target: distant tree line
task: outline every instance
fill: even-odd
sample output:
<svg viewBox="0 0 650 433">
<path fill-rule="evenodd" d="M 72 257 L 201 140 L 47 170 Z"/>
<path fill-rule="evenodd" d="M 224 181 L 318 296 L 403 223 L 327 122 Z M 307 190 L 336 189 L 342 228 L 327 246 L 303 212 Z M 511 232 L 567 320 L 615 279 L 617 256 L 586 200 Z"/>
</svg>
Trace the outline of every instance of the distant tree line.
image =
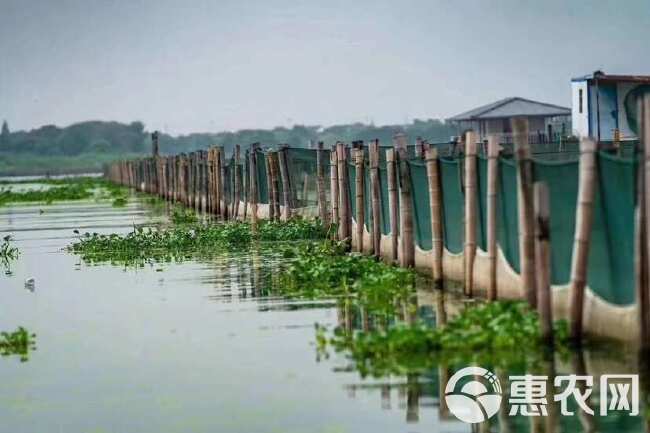
<svg viewBox="0 0 650 433">
<path fill-rule="evenodd" d="M 228 152 L 237 144 L 246 145 L 256 142 L 266 145 L 285 144 L 296 147 L 307 147 L 311 142 L 323 141 L 327 146 L 339 141 L 368 140 L 379 139 L 382 144 L 389 145 L 392 141 L 392 136 L 398 132 L 405 132 L 412 142 L 418 136 L 433 142 L 444 142 L 457 133 L 456 127 L 443 121 L 431 120 L 417 120 L 407 125 L 397 125 L 377 126 L 358 123 L 326 127 L 297 125 L 290 128 L 278 127 L 270 130 L 252 129 L 233 132 L 205 133 L 195 133 L 178 136 L 160 134 L 160 152 L 166 154 L 173 154 L 207 148 L 214 145 L 224 146 Z M 129 124 L 99 121 L 87 121 L 60 128 L 53 125 L 48 125 L 29 131 L 20 131 L 10 132 L 8 124 L 4 121 L 0 134 L 0 154 L 8 155 L 13 154 L 47 156 L 73 157 L 85 154 L 119 155 L 128 154 L 146 154 L 150 152 L 150 138 L 142 122 L 136 121 Z"/>
</svg>

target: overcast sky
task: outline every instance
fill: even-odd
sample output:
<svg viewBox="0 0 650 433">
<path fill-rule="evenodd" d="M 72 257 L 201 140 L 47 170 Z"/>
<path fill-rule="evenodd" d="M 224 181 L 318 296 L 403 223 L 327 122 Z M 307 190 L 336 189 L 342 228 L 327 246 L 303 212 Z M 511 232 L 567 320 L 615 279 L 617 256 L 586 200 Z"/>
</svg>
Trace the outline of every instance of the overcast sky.
<svg viewBox="0 0 650 433">
<path fill-rule="evenodd" d="M 570 102 L 570 78 L 601 69 L 607 72 L 650 74 L 650 0 L 586 1 L 559 0 L 445 1 L 280 1 L 272 0 L 204 1 L 126 0 L 122 1 L 0 0 L 0 119 L 6 118 L 11 129 L 29 129 L 45 124 L 65 125 L 83 120 L 143 121 L 149 130 L 162 129 L 172 134 L 307 124 L 329 125 L 346 122 L 402 123 L 417 118 L 443 118 L 507 96 L 521 96 L 568 106 Z"/>
</svg>

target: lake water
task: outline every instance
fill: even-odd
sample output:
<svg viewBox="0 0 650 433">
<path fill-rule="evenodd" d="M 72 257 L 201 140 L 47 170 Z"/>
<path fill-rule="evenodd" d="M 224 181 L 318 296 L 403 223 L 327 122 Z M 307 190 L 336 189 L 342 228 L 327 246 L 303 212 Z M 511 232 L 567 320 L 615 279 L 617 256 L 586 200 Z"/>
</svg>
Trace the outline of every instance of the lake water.
<svg viewBox="0 0 650 433">
<path fill-rule="evenodd" d="M 209 259 L 134 268 L 108 265 L 89 265 L 62 249 L 76 238 L 73 230 L 107 233 L 128 233 L 134 225 L 160 222 L 166 217 L 135 198 L 127 207 L 113 208 L 109 202 L 87 201 L 61 204 L 0 207 L 0 235 L 11 234 L 22 255 L 11 264 L 11 275 L 0 275 L 0 330 L 13 331 L 20 325 L 35 333 L 37 348 L 25 363 L 15 356 L 0 358 L 0 432 L 249 432 L 419 432 L 542 431 L 547 418 L 508 417 L 503 411 L 488 423 L 470 425 L 457 420 L 439 398 L 444 379 L 454 370 L 449 366 L 437 366 L 423 373 L 363 379 L 347 358 L 333 352 L 329 358 L 319 357 L 315 346 L 315 323 L 332 329 L 337 326 L 364 327 L 363 320 L 330 301 L 291 300 L 271 295 L 268 282 L 277 276 L 278 256 L 267 252 L 221 254 Z M 635 355 L 597 352 L 573 353 L 551 365 L 541 365 L 539 370 L 554 373 L 639 373 Z M 549 431 L 647 431 L 642 400 L 641 417 L 622 414 L 594 418 L 579 414 L 559 420 Z M 419 313 L 435 322 L 442 309 L 438 295 L 424 291 L 418 295 Z M 463 306 L 452 298 L 445 305 L 453 312 Z M 35 278 L 35 291 L 25 290 L 26 278 Z M 591 403 L 595 408 L 598 402 L 596 390 Z M 504 381 L 509 372 L 496 372 Z"/>
</svg>

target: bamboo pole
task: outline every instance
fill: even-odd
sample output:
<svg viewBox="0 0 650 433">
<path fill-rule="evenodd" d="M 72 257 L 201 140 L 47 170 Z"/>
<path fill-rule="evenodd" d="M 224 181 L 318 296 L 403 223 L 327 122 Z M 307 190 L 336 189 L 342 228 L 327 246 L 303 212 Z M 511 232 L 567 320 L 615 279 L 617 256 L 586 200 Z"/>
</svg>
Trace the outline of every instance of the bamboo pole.
<svg viewBox="0 0 650 433">
<path fill-rule="evenodd" d="M 244 163 L 242 167 L 242 179 L 244 199 L 243 220 L 247 220 L 248 214 L 248 209 L 250 201 L 250 183 L 249 152 L 247 149 L 244 154 Z"/>
<path fill-rule="evenodd" d="M 372 253 L 377 257 L 381 257 L 381 221 L 382 217 L 381 212 L 381 194 L 380 183 L 379 160 L 379 140 L 374 140 L 368 144 L 369 146 L 370 178 L 371 186 L 372 222 L 371 238 L 372 240 Z"/>
<path fill-rule="evenodd" d="M 288 163 L 287 153 L 288 151 L 286 146 L 284 146 L 278 151 L 280 173 L 282 182 L 283 189 L 284 207 L 283 218 L 285 221 L 291 219 L 293 206 L 292 199 L 293 197 L 292 192 L 292 188 Z"/>
<path fill-rule="evenodd" d="M 519 248 L 521 273 L 522 281 L 528 303 L 534 309 L 536 305 L 536 294 L 534 268 L 534 221 L 532 191 L 532 164 L 530 158 L 530 149 L 528 141 L 528 118 L 513 118 L 511 119 L 517 166 L 518 213 L 519 233 Z"/>
<path fill-rule="evenodd" d="M 649 291 L 650 269 L 650 218 L 650 200 L 648 196 L 650 189 L 650 94 L 646 93 L 638 101 L 639 136 L 643 151 L 643 167 L 638 168 L 641 186 L 638 203 L 639 213 L 639 228 L 643 228 L 638 235 L 640 246 L 639 256 L 640 264 L 638 271 L 639 312 L 641 329 L 640 336 L 640 348 L 644 351 L 650 350 L 650 295 Z"/>
<path fill-rule="evenodd" d="M 405 147 L 399 146 L 397 149 L 399 172 L 399 187 L 400 235 L 401 253 L 399 257 L 400 266 L 408 268 L 415 266 L 415 245 L 413 232 L 414 230 L 414 220 L 410 169 L 407 159 L 407 152 Z"/>
<path fill-rule="evenodd" d="M 221 188 L 222 210 L 222 217 L 225 221 L 229 219 L 229 208 L 228 197 L 229 191 L 228 178 L 226 173 L 225 150 L 222 146 L 219 153 L 220 161 L 220 184 Z"/>
<path fill-rule="evenodd" d="M 303 175 L 303 180 L 302 201 L 302 206 L 307 206 L 308 196 L 309 178 L 309 174 L 305 172 Z"/>
<path fill-rule="evenodd" d="M 648 275 L 647 258 L 648 250 L 645 242 L 646 236 L 646 219 L 647 217 L 645 209 L 645 175 L 643 169 L 637 168 L 637 203 L 635 211 L 635 250 L 634 254 L 635 268 L 635 289 L 638 302 L 639 346 L 641 352 L 647 352 L 650 347 L 650 303 L 648 289 Z"/>
<path fill-rule="evenodd" d="M 258 198 L 257 155 L 256 148 L 257 150 L 257 144 L 252 144 L 250 152 L 250 160 L 249 164 L 250 170 L 250 189 L 251 211 L 251 216 L 252 228 L 254 231 L 257 230 L 258 209 Z"/>
<path fill-rule="evenodd" d="M 582 138 L 580 144 L 581 148 L 578 199 L 576 213 L 576 221 L 571 273 L 570 300 L 570 334 L 574 343 L 579 343 L 582 338 L 584 298 L 592 222 L 593 218 L 593 207 L 597 172 L 596 157 L 596 144 L 591 138 Z"/>
<path fill-rule="evenodd" d="M 539 315 L 541 336 L 543 341 L 551 345 L 553 344 L 552 296 L 550 284 L 551 269 L 550 252 L 550 216 L 549 193 L 546 183 L 536 182 L 534 187 L 535 231 L 535 259 L 537 294 L 537 308 Z"/>
<path fill-rule="evenodd" d="M 474 275 L 474 265 L 476 254 L 477 198 L 477 175 L 476 171 L 477 161 L 477 134 L 470 130 L 466 135 L 465 160 L 465 223 L 464 267 L 464 291 L 467 296 L 473 297 Z"/>
<path fill-rule="evenodd" d="M 223 198 L 222 171 L 222 148 L 218 146 L 215 150 L 215 212 L 219 218 L 223 218 L 223 209 L 222 204 Z"/>
<path fill-rule="evenodd" d="M 497 135 L 492 135 L 488 137 L 488 146 L 487 153 L 488 157 L 487 168 L 487 251 L 489 267 L 488 297 L 488 300 L 493 301 L 497 299 L 497 208 L 498 168 L 499 144 Z"/>
<path fill-rule="evenodd" d="M 442 289 L 443 285 L 443 244 L 442 221 L 442 195 L 439 171 L 437 149 L 433 148 L 426 151 L 426 163 L 428 184 L 431 220 L 432 244 L 433 262 L 432 271 L 435 289 Z"/>
<path fill-rule="evenodd" d="M 276 209 L 275 203 L 276 199 L 275 178 L 275 174 L 273 168 L 272 156 L 275 152 L 268 152 L 265 156 L 265 162 L 267 177 L 268 188 L 268 192 L 269 220 L 274 221 L 279 218 L 279 215 L 276 215 L 275 211 Z"/>
<path fill-rule="evenodd" d="M 351 235 L 351 214 L 349 182 L 347 160 L 347 154 L 346 147 L 344 143 L 339 142 L 336 149 L 338 170 L 339 196 L 339 239 L 349 243 Z"/>
<path fill-rule="evenodd" d="M 239 211 L 241 195 L 241 181 L 239 168 L 240 164 L 240 145 L 236 143 L 235 147 L 234 164 L 234 194 L 233 207 L 231 213 L 233 215 L 233 219 L 237 219 L 239 216 Z"/>
<path fill-rule="evenodd" d="M 398 202 L 395 157 L 395 149 L 388 149 L 386 152 L 387 178 L 388 188 L 389 210 L 391 234 L 391 260 L 395 263 L 398 259 L 399 234 L 398 229 Z"/>
<path fill-rule="evenodd" d="M 280 194 L 280 163 L 279 156 L 278 152 L 273 152 L 268 155 L 271 159 L 271 166 L 273 173 L 273 183 L 271 186 L 273 194 L 273 202 L 275 218 L 279 221 L 281 217 Z"/>
<path fill-rule="evenodd" d="M 323 141 L 319 141 L 317 144 L 317 174 L 316 172 L 317 180 L 318 208 L 319 212 L 319 217 L 323 225 L 327 226 L 329 223 L 329 216 L 327 206 L 325 186 L 324 159 Z"/>
<path fill-rule="evenodd" d="M 356 200 L 355 204 L 356 210 L 356 238 L 357 236 L 356 249 L 359 252 L 363 252 L 363 242 L 365 213 L 365 200 L 364 151 L 363 149 L 355 149 L 355 196 Z"/>
<path fill-rule="evenodd" d="M 339 190 L 338 169 L 337 154 L 336 147 L 333 147 L 330 153 L 330 190 L 332 207 L 331 214 L 331 222 L 335 224 L 339 224 Z"/>
</svg>

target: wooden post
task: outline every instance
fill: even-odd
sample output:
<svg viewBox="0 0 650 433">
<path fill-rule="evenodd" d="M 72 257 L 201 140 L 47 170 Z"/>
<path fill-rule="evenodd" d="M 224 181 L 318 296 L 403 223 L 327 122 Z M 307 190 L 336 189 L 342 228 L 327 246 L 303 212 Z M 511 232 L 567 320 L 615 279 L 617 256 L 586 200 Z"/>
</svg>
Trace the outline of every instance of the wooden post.
<svg viewBox="0 0 650 433">
<path fill-rule="evenodd" d="M 340 240 L 349 242 L 351 235 L 351 209 L 350 202 L 349 183 L 346 147 L 344 143 L 338 141 L 336 150 L 338 170 L 339 196 L 339 238 Z"/>
<path fill-rule="evenodd" d="M 272 205 L 274 208 L 275 219 L 279 221 L 281 217 L 280 194 L 280 167 L 279 152 L 273 152 L 269 154 L 271 164 L 272 174 L 272 183 L 271 188 L 273 200 Z"/>
<path fill-rule="evenodd" d="M 333 147 L 330 153 L 330 190 L 332 207 L 331 214 L 331 222 L 335 224 L 339 224 L 339 189 L 338 169 L 337 154 L 336 147 Z"/>
<path fill-rule="evenodd" d="M 442 195 L 439 171 L 437 149 L 433 148 L 426 151 L 426 163 L 428 184 L 431 220 L 432 242 L 433 264 L 432 271 L 435 289 L 442 289 L 443 285 L 443 248 L 442 215 Z"/>
<path fill-rule="evenodd" d="M 381 222 L 382 218 L 381 211 L 381 194 L 380 183 L 379 160 L 379 140 L 373 140 L 369 145 L 370 179 L 371 184 L 370 186 L 372 210 L 372 227 L 371 231 L 372 245 L 372 253 L 377 257 L 381 257 L 381 238 L 382 234 L 381 227 Z"/>
<path fill-rule="evenodd" d="M 231 213 L 233 217 L 233 219 L 237 219 L 239 216 L 239 211 L 241 196 L 241 180 L 239 168 L 240 164 L 240 145 L 236 143 L 235 147 L 234 162 L 234 197 L 232 211 Z"/>
<path fill-rule="evenodd" d="M 530 158 L 530 149 L 528 141 L 528 118 L 513 118 L 511 119 L 517 166 L 518 213 L 519 233 L 520 264 L 522 281 L 528 303 L 534 309 L 536 305 L 536 294 L 534 268 L 534 222 L 532 188 L 532 164 Z"/>
<path fill-rule="evenodd" d="M 422 138 L 418 136 L 416 139 L 415 150 L 415 154 L 416 158 L 423 159 L 424 159 L 425 156 L 424 151 L 424 142 Z"/>
<path fill-rule="evenodd" d="M 258 207 L 258 189 L 257 166 L 257 144 L 251 145 L 249 166 L 250 168 L 250 191 L 251 209 L 251 213 L 252 229 L 257 230 Z"/>
<path fill-rule="evenodd" d="M 646 352 L 650 349 L 650 293 L 648 292 L 650 283 L 650 221 L 649 217 L 650 203 L 648 196 L 650 189 L 650 94 L 646 93 L 638 99 L 638 116 L 640 146 L 643 151 L 643 166 L 638 166 L 639 188 L 637 210 L 638 217 L 637 235 L 639 246 L 635 259 L 638 255 L 637 274 L 637 298 L 639 303 L 640 349 Z"/>
<path fill-rule="evenodd" d="M 283 146 L 278 152 L 280 173 L 282 182 L 283 190 L 284 207 L 283 218 L 285 221 L 291 219 L 293 206 L 292 199 L 293 197 L 292 192 L 292 188 L 288 164 L 287 151 L 287 147 Z"/>
<path fill-rule="evenodd" d="M 250 159 L 248 150 L 246 150 L 244 154 L 244 163 L 242 166 L 242 179 L 244 200 L 243 217 L 243 221 L 247 220 L 249 203 L 250 203 L 250 173 L 249 163 Z"/>
<path fill-rule="evenodd" d="M 405 146 L 399 146 L 397 149 L 399 168 L 399 185 L 400 199 L 399 203 L 400 215 L 400 233 L 401 253 L 399 257 L 400 266 L 408 268 L 415 266 L 415 243 L 413 234 L 414 228 L 414 221 L 411 182 L 410 168 L 407 161 L 408 158 Z"/>
<path fill-rule="evenodd" d="M 220 185 L 221 189 L 222 209 L 222 217 L 225 221 L 229 219 L 229 212 L 228 193 L 229 195 L 228 186 L 228 179 L 226 173 L 225 151 L 224 147 L 221 147 L 219 155 L 220 159 Z"/>
<path fill-rule="evenodd" d="M 498 178 L 498 167 L 499 145 L 498 136 L 491 134 L 488 138 L 488 145 L 487 156 L 488 156 L 487 167 L 487 253 L 489 265 L 489 273 L 488 292 L 487 294 L 488 300 L 493 301 L 497 299 L 497 200 Z"/>
<path fill-rule="evenodd" d="M 388 188 L 389 210 L 391 234 L 391 260 L 394 262 L 398 260 L 398 247 L 399 243 L 398 222 L 398 203 L 395 155 L 395 149 L 388 149 L 386 152 L 387 178 Z"/>
<path fill-rule="evenodd" d="M 464 289 L 466 296 L 473 297 L 474 275 L 474 265 L 476 253 L 477 201 L 477 175 L 476 171 L 477 159 L 477 142 L 478 138 L 476 132 L 470 131 L 466 133 L 465 160 L 465 220 L 464 271 Z"/>
<path fill-rule="evenodd" d="M 222 202 L 223 198 L 222 171 L 222 148 L 218 146 L 215 150 L 215 211 L 217 215 L 221 218 L 223 217 L 223 211 Z"/>
<path fill-rule="evenodd" d="M 537 309 L 539 314 L 541 337 L 545 343 L 552 345 L 553 343 L 552 294 L 550 284 L 551 269 L 550 252 L 550 215 L 549 192 L 546 183 L 536 182 L 534 186 L 535 233 L 535 258 L 537 297 Z"/>
<path fill-rule="evenodd" d="M 271 154 L 272 156 L 273 152 L 268 152 L 265 156 L 265 165 L 267 177 L 268 195 L 268 201 L 269 215 L 268 219 L 271 221 L 276 221 L 275 208 L 275 192 L 273 189 L 274 179 L 274 175 L 272 167 Z"/>
<path fill-rule="evenodd" d="M 355 217 L 356 221 L 356 238 L 357 236 L 356 249 L 359 252 L 363 252 L 364 223 L 365 221 L 365 197 L 364 154 L 364 149 L 354 149 L 355 155 L 355 200 L 356 213 Z"/>
<path fill-rule="evenodd" d="M 323 154 L 324 156 L 323 143 L 324 142 L 320 141 L 317 144 L 317 185 L 318 203 L 319 217 L 323 225 L 327 226 L 329 223 L 329 216 L 327 206 L 325 186 L 324 163 Z"/>
<path fill-rule="evenodd" d="M 591 138 L 582 138 L 580 144 L 580 165 L 578 199 L 577 204 L 575 234 L 572 259 L 570 295 L 570 334 L 574 343 L 579 343 L 582 337 L 583 323 L 584 293 L 586 282 L 589 249 L 593 215 L 593 206 L 597 173 L 596 156 L 596 144 Z"/>
<path fill-rule="evenodd" d="M 305 172 L 303 176 L 303 180 L 302 201 L 302 206 L 306 207 L 308 205 L 307 202 L 308 200 L 309 174 Z"/>
</svg>

